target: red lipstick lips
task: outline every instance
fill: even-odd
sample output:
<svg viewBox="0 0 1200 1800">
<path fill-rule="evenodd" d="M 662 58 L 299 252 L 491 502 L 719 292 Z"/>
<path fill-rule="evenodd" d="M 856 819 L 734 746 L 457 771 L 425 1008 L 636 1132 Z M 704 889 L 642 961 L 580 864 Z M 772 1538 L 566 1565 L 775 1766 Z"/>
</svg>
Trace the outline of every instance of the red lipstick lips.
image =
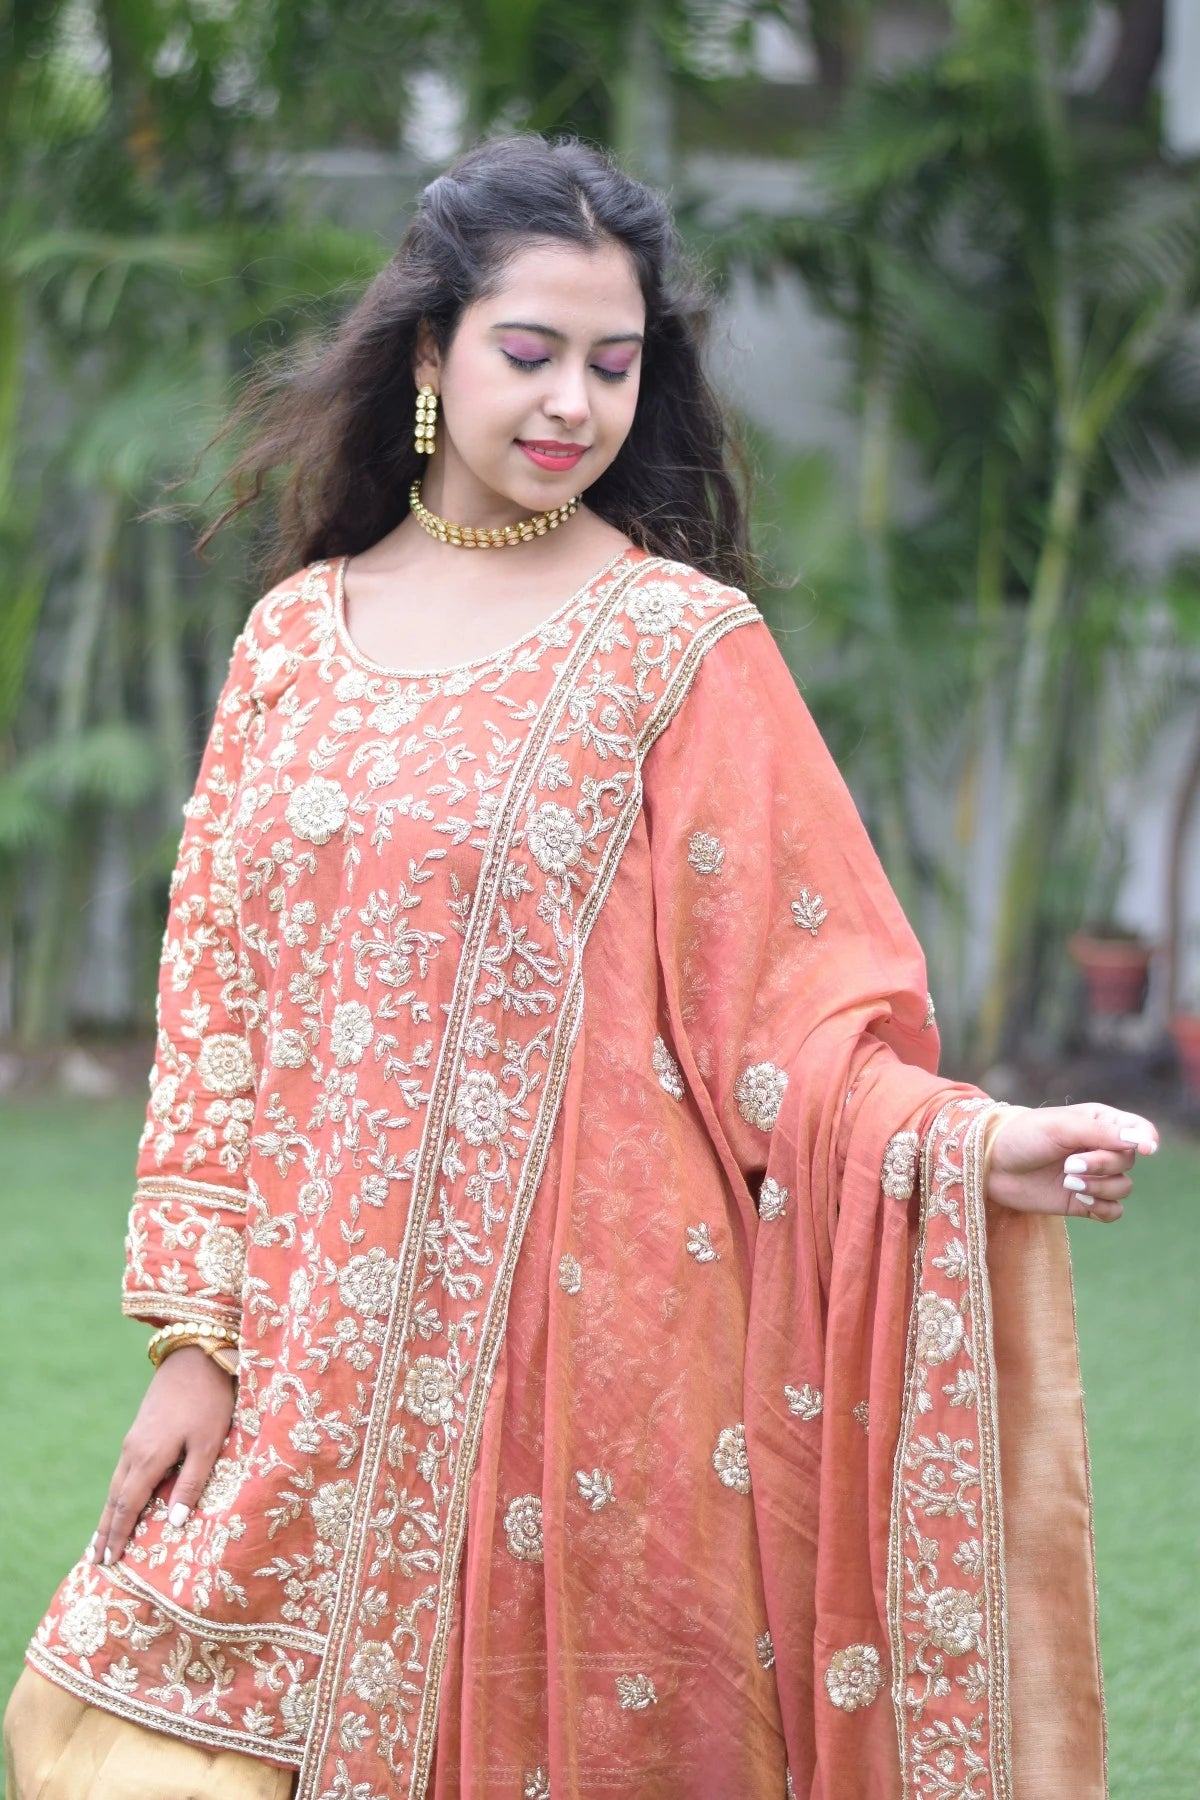
<svg viewBox="0 0 1200 1800">
<path fill-rule="evenodd" d="M 555 470 L 573 469 L 589 446 L 561 442 L 557 440 L 516 440 L 522 451 L 539 467 Z"/>
</svg>

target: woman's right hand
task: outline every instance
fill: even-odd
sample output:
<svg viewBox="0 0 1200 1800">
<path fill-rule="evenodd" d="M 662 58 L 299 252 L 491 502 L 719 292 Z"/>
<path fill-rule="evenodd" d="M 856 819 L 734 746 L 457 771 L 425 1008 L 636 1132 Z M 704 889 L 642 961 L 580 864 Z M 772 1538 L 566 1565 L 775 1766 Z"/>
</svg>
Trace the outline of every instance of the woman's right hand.
<svg viewBox="0 0 1200 1800">
<path fill-rule="evenodd" d="M 168 1354 L 156 1369 L 136 1417 L 124 1441 L 98 1529 L 85 1555 L 87 1560 L 108 1564 L 122 1556 L 139 1516 L 159 1483 L 172 1468 L 182 1464 L 170 1498 L 171 1524 L 182 1525 L 200 1495 L 230 1429 L 236 1389 L 235 1380 L 198 1346 L 187 1345 Z"/>
</svg>

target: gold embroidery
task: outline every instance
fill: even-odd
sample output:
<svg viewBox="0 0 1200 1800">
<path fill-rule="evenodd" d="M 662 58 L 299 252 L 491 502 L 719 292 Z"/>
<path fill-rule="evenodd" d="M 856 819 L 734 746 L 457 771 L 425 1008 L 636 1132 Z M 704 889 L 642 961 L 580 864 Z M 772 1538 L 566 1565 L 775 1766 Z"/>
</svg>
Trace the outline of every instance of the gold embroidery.
<svg viewBox="0 0 1200 1800">
<path fill-rule="evenodd" d="M 765 1132 L 770 1132 L 776 1123 L 788 1079 L 787 1073 L 770 1061 L 763 1061 L 746 1068 L 737 1081 L 734 1092 L 738 1110 L 747 1122 Z"/>
<path fill-rule="evenodd" d="M 598 1511 L 615 1499 L 613 1478 L 597 1468 L 592 1470 L 590 1474 L 583 1470 L 577 1471 L 575 1476 L 582 1498 L 589 1504 L 591 1511 Z"/>
<path fill-rule="evenodd" d="M 712 1244 L 709 1225 L 702 1221 L 699 1225 L 687 1227 L 687 1252 L 699 1263 L 708 1263 L 720 1259 L 720 1254 Z"/>
<path fill-rule="evenodd" d="M 924 1019 L 920 1029 L 924 1030 L 930 1027 L 935 1021 L 935 1007 L 933 997 L 931 993 L 927 993 L 926 1000 L 926 1009 Z"/>
<path fill-rule="evenodd" d="M 858 1402 L 851 1410 L 851 1415 L 862 1428 L 865 1434 L 869 1433 L 869 1403 L 865 1399 Z"/>
<path fill-rule="evenodd" d="M 720 873 L 725 855 L 725 848 L 716 836 L 707 832 L 700 831 L 692 834 L 689 840 L 688 861 L 692 868 L 699 874 L 708 875 Z"/>
<path fill-rule="evenodd" d="M 525 1773 L 521 1800 L 551 1800 L 551 1793 L 548 1776 L 545 1768 L 539 1765 L 536 1769 Z"/>
<path fill-rule="evenodd" d="M 843 1711 L 852 1712 L 869 1705 L 875 1700 L 881 1683 L 880 1656 L 876 1648 L 868 1644 L 853 1644 L 834 1653 L 825 1672 L 824 1683 L 831 1703 Z"/>
<path fill-rule="evenodd" d="M 967 1793 L 987 1778 L 989 1800 L 1012 1800 L 1008 1720 L 1003 1564 L 1001 1560 L 998 1434 L 985 1257 L 982 1146 L 994 1104 L 986 1098 L 948 1102 L 926 1135 L 921 1161 L 921 1222 L 916 1264 L 918 1290 L 910 1316 L 904 1410 L 895 1465 L 888 1585 L 898 1736 L 905 1783 L 920 1792 Z M 950 1378 L 930 1386 L 933 1368 Z"/>
<path fill-rule="evenodd" d="M 762 1182 L 759 1194 L 758 1208 L 760 1217 L 763 1221 L 771 1222 L 783 1216 L 789 1197 L 789 1190 L 772 1177 L 767 1176 Z"/>
<path fill-rule="evenodd" d="M 749 1494 L 751 1490 L 751 1478 L 748 1460 L 744 1424 L 740 1422 L 721 1431 L 712 1458 L 712 1464 L 722 1484 L 740 1494 Z"/>
<path fill-rule="evenodd" d="M 657 1695 L 653 1682 L 650 1677 L 642 1673 L 618 1675 L 615 1680 L 620 1707 L 625 1710 L 643 1710 L 657 1703 Z"/>
<path fill-rule="evenodd" d="M 511 1501 L 505 1513 L 504 1526 L 509 1551 L 514 1558 L 541 1563 L 543 1559 L 543 1515 L 541 1498 L 535 1495 L 523 1495 Z"/>
<path fill-rule="evenodd" d="M 800 889 L 799 898 L 791 903 L 791 911 L 795 922 L 800 928 L 809 931 L 815 938 L 828 915 L 828 911 L 823 905 L 823 896 L 819 894 L 811 894 L 807 886 Z"/>
<path fill-rule="evenodd" d="M 809 1384 L 805 1384 L 798 1389 L 785 1384 L 784 1393 L 790 1413 L 806 1421 L 811 1421 L 821 1416 L 823 1409 L 823 1395 L 819 1390 Z"/>
<path fill-rule="evenodd" d="M 772 1639 L 769 1630 L 756 1637 L 755 1644 L 756 1658 L 764 1670 L 770 1670 L 774 1665 L 775 1659 Z"/>
<path fill-rule="evenodd" d="M 891 1137 L 885 1149 L 881 1180 L 884 1194 L 897 1201 L 909 1201 L 914 1190 L 919 1150 L 919 1139 L 916 1131 L 899 1131 Z"/>
<path fill-rule="evenodd" d="M 567 1252 L 560 1259 L 558 1271 L 558 1282 L 563 1291 L 569 1295 L 579 1294 L 582 1284 L 582 1267 L 578 1259 Z"/>
<path fill-rule="evenodd" d="M 679 1065 L 662 1036 L 658 1034 L 654 1040 L 651 1057 L 652 1069 L 661 1087 L 672 1098 L 678 1101 L 684 1098 L 685 1086 Z"/>
</svg>

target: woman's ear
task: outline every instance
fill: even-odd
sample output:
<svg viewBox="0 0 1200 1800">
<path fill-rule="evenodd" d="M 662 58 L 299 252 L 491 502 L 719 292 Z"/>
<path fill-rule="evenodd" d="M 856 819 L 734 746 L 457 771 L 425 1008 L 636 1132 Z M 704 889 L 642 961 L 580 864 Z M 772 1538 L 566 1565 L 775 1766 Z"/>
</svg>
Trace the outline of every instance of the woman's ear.
<svg viewBox="0 0 1200 1800">
<path fill-rule="evenodd" d="M 423 320 L 418 327 L 414 346 L 413 367 L 414 382 L 417 388 L 429 383 L 437 392 L 439 388 L 441 361 L 436 340 L 431 326 Z"/>
</svg>

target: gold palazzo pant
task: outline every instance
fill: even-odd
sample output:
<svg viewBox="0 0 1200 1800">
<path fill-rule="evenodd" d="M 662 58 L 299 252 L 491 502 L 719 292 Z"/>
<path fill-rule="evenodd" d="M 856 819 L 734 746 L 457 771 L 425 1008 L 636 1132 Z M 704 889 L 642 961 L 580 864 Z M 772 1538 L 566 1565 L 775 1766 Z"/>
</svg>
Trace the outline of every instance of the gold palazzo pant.
<svg viewBox="0 0 1200 1800">
<path fill-rule="evenodd" d="M 3 1716 L 7 1800 L 288 1800 L 294 1789 L 295 1772 L 240 1753 L 214 1751 L 132 1723 L 79 1700 L 25 1665 Z"/>
</svg>

